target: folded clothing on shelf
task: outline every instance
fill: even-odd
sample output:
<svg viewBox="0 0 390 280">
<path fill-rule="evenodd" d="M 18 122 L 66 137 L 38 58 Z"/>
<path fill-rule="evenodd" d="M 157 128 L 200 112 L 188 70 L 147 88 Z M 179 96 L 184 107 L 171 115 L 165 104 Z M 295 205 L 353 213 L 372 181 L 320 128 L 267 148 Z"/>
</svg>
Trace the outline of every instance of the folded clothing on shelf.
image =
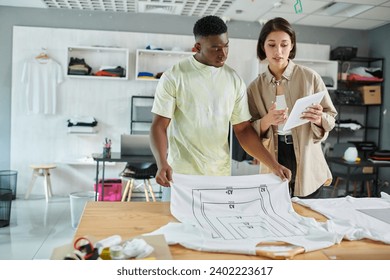
<svg viewBox="0 0 390 280">
<path fill-rule="evenodd" d="M 102 76 L 119 77 L 125 77 L 125 70 L 123 67 L 119 66 L 112 68 L 105 68 L 101 67 L 100 70 L 95 73 L 96 76 Z"/>
<path fill-rule="evenodd" d="M 369 157 L 371 159 L 379 161 L 390 161 L 390 150 L 376 150 L 378 151 L 374 151 Z"/>
<path fill-rule="evenodd" d="M 138 78 L 143 79 L 157 79 L 154 76 L 154 74 L 150 72 L 139 72 L 137 76 Z"/>
<path fill-rule="evenodd" d="M 97 125 L 98 122 L 97 121 L 94 117 L 83 116 L 81 117 L 73 117 L 67 121 L 68 123 L 68 127 L 79 126 L 93 127 Z"/>
<path fill-rule="evenodd" d="M 154 74 L 150 72 L 139 72 L 138 75 L 138 77 L 154 77 Z"/>
<path fill-rule="evenodd" d="M 354 130 L 358 130 L 363 127 L 360 123 L 355 120 L 348 119 L 346 120 L 336 120 L 336 128 L 344 128 Z"/>
<path fill-rule="evenodd" d="M 352 81 L 360 81 L 377 82 L 382 82 L 383 80 L 383 78 L 372 77 L 357 75 L 359 74 L 349 74 L 347 78 L 347 80 Z"/>
<path fill-rule="evenodd" d="M 76 58 L 71 57 L 69 62 L 68 69 L 68 74 L 71 75 L 90 75 L 92 70 L 92 68 L 87 64 L 83 58 L 82 59 Z"/>
<path fill-rule="evenodd" d="M 356 67 L 351 69 L 348 71 L 348 80 L 361 81 L 376 81 L 380 82 L 383 81 L 383 72 L 381 68 L 372 68 L 360 67 Z"/>
</svg>

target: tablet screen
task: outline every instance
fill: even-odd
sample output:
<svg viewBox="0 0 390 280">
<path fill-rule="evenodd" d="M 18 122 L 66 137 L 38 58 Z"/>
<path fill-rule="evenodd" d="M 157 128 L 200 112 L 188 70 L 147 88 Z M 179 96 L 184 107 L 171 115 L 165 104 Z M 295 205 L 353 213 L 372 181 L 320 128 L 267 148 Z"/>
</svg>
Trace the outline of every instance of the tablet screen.
<svg viewBox="0 0 390 280">
<path fill-rule="evenodd" d="M 286 131 L 303 124 L 309 122 L 308 120 L 302 119 L 301 118 L 302 113 L 306 110 L 306 108 L 312 105 L 313 104 L 319 104 L 323 98 L 327 91 L 323 91 L 307 96 L 301 98 L 296 101 L 283 128 L 283 131 Z"/>
</svg>

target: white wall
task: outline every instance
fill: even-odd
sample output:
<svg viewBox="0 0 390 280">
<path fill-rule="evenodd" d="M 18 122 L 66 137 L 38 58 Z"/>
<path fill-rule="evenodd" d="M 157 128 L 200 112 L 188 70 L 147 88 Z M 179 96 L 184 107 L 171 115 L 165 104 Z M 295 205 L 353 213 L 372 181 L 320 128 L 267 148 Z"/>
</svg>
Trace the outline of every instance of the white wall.
<svg viewBox="0 0 390 280">
<path fill-rule="evenodd" d="M 93 153 L 101 151 L 104 138 L 109 137 L 113 142 L 112 152 L 119 152 L 120 134 L 130 132 L 130 96 L 135 95 L 153 95 L 156 82 L 134 81 L 135 63 L 135 53 L 138 48 L 142 49 L 151 44 L 168 50 L 174 47 L 179 47 L 189 51 L 193 45 L 193 36 L 187 36 L 144 33 L 101 31 L 72 29 L 27 27 L 15 26 L 13 32 L 12 77 L 11 141 L 11 168 L 19 171 L 17 195 L 22 196 L 26 191 L 32 171 L 29 165 L 39 163 L 56 163 L 58 167 L 52 171 L 52 181 L 54 195 L 67 195 L 72 192 L 83 190 L 92 190 L 95 177 L 95 165 L 77 165 L 68 163 L 89 156 Z M 130 54 L 129 65 L 129 80 L 108 80 L 65 78 L 64 82 L 58 86 L 57 109 L 57 115 L 27 115 L 24 86 L 21 82 L 21 74 L 24 62 L 29 59 L 33 58 L 41 52 L 42 48 L 46 48 L 49 56 L 61 64 L 65 75 L 67 68 L 67 46 L 92 46 L 94 45 L 105 46 L 116 46 L 129 49 Z M 230 39 L 230 53 L 228 64 L 234 67 L 247 83 L 254 79 L 257 75 L 256 40 L 236 39 Z M 67 134 L 67 120 L 75 115 L 92 116 L 97 119 L 99 133 L 91 136 Z M 125 164 L 120 163 L 106 168 L 106 177 L 117 177 Z M 32 194 L 43 195 L 42 181 L 37 181 Z"/>
</svg>

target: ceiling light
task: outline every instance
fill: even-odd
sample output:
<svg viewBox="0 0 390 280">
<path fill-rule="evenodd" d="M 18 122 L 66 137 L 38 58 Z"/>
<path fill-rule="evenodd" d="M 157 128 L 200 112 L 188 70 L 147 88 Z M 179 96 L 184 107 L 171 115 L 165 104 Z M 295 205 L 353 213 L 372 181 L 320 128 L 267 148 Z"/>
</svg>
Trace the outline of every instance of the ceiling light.
<svg viewBox="0 0 390 280">
<path fill-rule="evenodd" d="M 138 12 L 145 13 L 154 13 L 169 14 L 173 14 L 180 15 L 184 7 L 184 4 L 179 4 L 159 3 L 139 2 L 138 5 Z"/>
<path fill-rule="evenodd" d="M 352 5 L 353 4 L 337 2 L 333 2 L 325 7 L 320 13 L 320 14 L 325 15 L 333 16 L 343 11 Z"/>
<path fill-rule="evenodd" d="M 333 16 L 339 16 L 352 17 L 361 13 L 373 7 L 372 5 L 362 5 L 347 3 L 337 2 L 333 2 L 320 11 L 318 14 L 322 15 Z"/>
<path fill-rule="evenodd" d="M 353 17 L 372 8 L 374 6 L 370 5 L 351 5 L 353 6 L 349 8 L 344 11 L 345 14 L 349 17 Z"/>
</svg>

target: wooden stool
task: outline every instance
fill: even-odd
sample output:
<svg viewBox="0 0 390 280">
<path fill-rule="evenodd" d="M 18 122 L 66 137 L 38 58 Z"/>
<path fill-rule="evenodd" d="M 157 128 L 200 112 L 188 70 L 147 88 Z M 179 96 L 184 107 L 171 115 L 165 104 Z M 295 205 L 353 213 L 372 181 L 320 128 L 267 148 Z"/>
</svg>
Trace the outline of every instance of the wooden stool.
<svg viewBox="0 0 390 280">
<path fill-rule="evenodd" d="M 52 195 L 52 191 L 50 177 L 50 169 L 52 169 L 56 168 L 56 164 L 44 164 L 40 165 L 30 165 L 30 166 L 33 170 L 32 177 L 27 191 L 25 195 L 25 199 L 28 199 L 29 197 L 37 177 L 40 176 L 44 177 L 44 186 L 45 190 L 46 202 L 48 202 L 49 197 L 53 196 Z"/>
</svg>

